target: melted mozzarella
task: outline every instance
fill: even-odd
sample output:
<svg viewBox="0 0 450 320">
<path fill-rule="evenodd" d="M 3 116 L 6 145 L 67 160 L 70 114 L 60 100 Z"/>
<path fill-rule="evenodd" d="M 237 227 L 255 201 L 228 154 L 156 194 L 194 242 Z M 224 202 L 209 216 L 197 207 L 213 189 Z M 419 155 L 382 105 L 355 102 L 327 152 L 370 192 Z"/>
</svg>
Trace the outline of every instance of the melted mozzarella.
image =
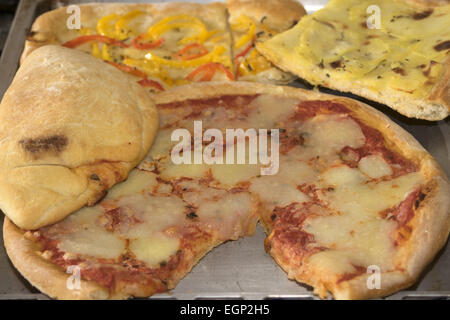
<svg viewBox="0 0 450 320">
<path fill-rule="evenodd" d="M 254 107 L 249 115 L 248 121 L 248 128 L 259 128 L 270 129 L 275 128 L 277 123 L 283 120 L 287 119 L 295 113 L 295 108 L 299 103 L 298 99 L 288 98 L 271 95 L 261 95 L 254 99 L 251 105 L 257 107 Z"/>
<path fill-rule="evenodd" d="M 177 165 L 172 163 L 170 159 L 165 163 L 165 169 L 161 172 L 161 176 L 166 179 L 173 179 L 185 177 L 186 178 L 200 178 L 205 177 L 209 170 L 210 169 L 208 165 L 204 164 L 181 164 Z"/>
<path fill-rule="evenodd" d="M 313 235 L 318 245 L 323 245 L 332 249 L 313 256 L 310 261 L 316 266 L 321 265 L 321 268 L 329 268 L 328 272 L 348 272 L 352 269 L 352 265 L 368 266 L 374 264 L 385 270 L 392 268 L 393 256 L 395 252 L 390 236 L 397 226 L 396 221 L 380 218 L 379 212 L 395 206 L 402 202 L 418 185 L 424 182 L 424 177 L 419 173 L 411 173 L 389 181 L 373 182 L 366 182 L 357 169 L 351 169 L 345 166 L 329 169 L 324 173 L 322 182 L 324 186 L 332 185 L 335 190 L 320 195 L 321 199 L 327 203 L 336 213 L 332 215 L 316 217 L 308 219 L 305 224 L 305 230 Z"/>
<path fill-rule="evenodd" d="M 360 126 L 353 120 L 345 116 L 339 115 L 319 115 L 307 121 L 306 122 L 301 129 L 306 135 L 306 140 L 300 156 L 303 159 L 308 160 L 318 156 L 323 157 L 325 161 L 329 161 L 335 157 L 340 150 L 347 146 L 354 148 L 358 148 L 364 145 L 365 141 L 365 137 L 361 130 Z"/>
<path fill-rule="evenodd" d="M 395 252 L 393 244 L 389 236 L 396 227 L 395 221 L 387 220 L 379 218 L 372 218 L 359 215 L 347 214 L 342 215 L 322 216 L 307 220 L 305 224 L 305 231 L 313 234 L 316 242 L 320 245 L 333 248 L 321 254 L 321 260 L 330 258 L 329 264 L 332 266 L 328 272 L 337 272 L 335 264 L 340 262 L 333 259 L 343 256 L 349 265 L 340 265 L 339 269 L 351 268 L 351 264 L 366 266 L 374 263 L 385 270 L 392 267 L 393 255 Z"/>
<path fill-rule="evenodd" d="M 372 178 L 380 178 L 384 176 L 388 176 L 393 173 L 392 169 L 389 165 L 381 156 L 377 155 L 372 155 L 362 158 L 359 162 L 359 168 L 361 172 Z"/>
<path fill-rule="evenodd" d="M 256 222 L 253 220 L 253 225 L 249 225 L 252 221 L 250 218 L 253 213 L 253 202 L 249 193 L 238 193 L 236 194 L 228 194 L 221 198 L 203 202 L 197 210 L 197 214 L 201 222 L 212 228 L 211 230 L 218 233 L 218 237 L 222 240 L 235 239 L 253 229 Z"/>
<path fill-rule="evenodd" d="M 333 184 L 335 190 L 331 192 L 321 195 L 322 199 L 328 202 L 331 207 L 342 213 L 357 216 L 377 216 L 379 212 L 392 207 L 404 200 L 408 194 L 416 189 L 419 185 L 425 181 L 424 177 L 419 173 L 411 173 L 392 180 L 376 182 L 371 182 L 363 184 Z"/>
<path fill-rule="evenodd" d="M 148 266 L 153 267 L 157 267 L 161 263 L 165 262 L 179 250 L 180 241 L 177 238 L 169 237 L 162 233 L 155 233 L 150 236 L 146 237 L 142 237 L 131 241 L 129 246 L 131 251 L 135 254 L 137 259 L 145 262 Z"/>
<path fill-rule="evenodd" d="M 356 185 L 364 183 L 366 179 L 359 170 L 351 168 L 345 165 L 341 165 L 336 167 L 333 167 L 325 171 L 322 175 L 323 182 L 328 185 L 335 186 Z"/>
<path fill-rule="evenodd" d="M 63 223 L 63 231 L 65 225 L 70 232 L 63 232 L 57 236 L 61 240 L 57 247 L 64 252 L 75 254 L 80 254 L 93 257 L 112 259 L 118 258 L 125 251 L 125 242 L 112 233 L 97 225 L 96 221 L 102 213 L 102 209 L 98 206 L 90 208 L 83 208 L 76 213 L 68 217 Z"/>
<path fill-rule="evenodd" d="M 185 215 L 186 205 L 181 199 L 175 196 L 159 196 L 137 194 L 124 197 L 118 202 L 118 207 L 129 209 L 139 221 L 130 226 L 124 226 L 124 228 L 120 230 L 121 235 L 130 239 L 135 239 L 143 237 L 149 237 L 156 232 L 163 232 L 169 228 L 182 224 L 186 219 Z"/>
<path fill-rule="evenodd" d="M 283 207 L 288 205 L 291 203 L 296 202 L 301 203 L 309 200 L 309 198 L 303 193 L 297 189 L 296 185 L 287 183 L 275 176 L 263 176 L 258 178 L 254 178 L 251 183 L 250 191 L 258 195 L 262 202 L 267 204 L 271 208 L 276 207 L 274 206 Z"/>
<path fill-rule="evenodd" d="M 230 186 L 237 184 L 239 182 L 247 181 L 251 178 L 256 176 L 260 174 L 260 169 L 258 165 L 244 164 L 231 164 L 227 165 L 226 164 L 222 165 L 212 165 L 212 174 L 215 179 L 222 184 Z"/>
<path fill-rule="evenodd" d="M 153 173 L 145 171 L 135 169 L 130 172 L 127 180 L 114 186 L 108 193 L 107 198 L 111 200 L 118 199 L 124 196 L 136 194 L 145 191 L 149 191 L 158 184 L 156 178 L 157 176 Z"/>
</svg>

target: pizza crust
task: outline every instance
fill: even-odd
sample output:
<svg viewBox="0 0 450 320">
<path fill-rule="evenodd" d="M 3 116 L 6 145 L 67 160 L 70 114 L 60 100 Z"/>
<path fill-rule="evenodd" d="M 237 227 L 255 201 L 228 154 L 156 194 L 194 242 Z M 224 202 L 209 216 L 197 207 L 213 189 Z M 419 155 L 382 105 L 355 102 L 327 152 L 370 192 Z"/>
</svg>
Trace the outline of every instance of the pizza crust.
<svg viewBox="0 0 450 320">
<path fill-rule="evenodd" d="M 85 205 L 93 205 L 105 195 L 107 189 L 126 178 L 129 171 L 145 157 L 155 137 L 158 127 L 158 115 L 148 93 L 131 78 L 113 67 L 84 53 L 59 46 L 45 46 L 34 52 L 20 68 L 1 102 L 0 121 L 4 124 L 0 132 L 0 182 L 0 208 L 17 225 L 25 229 L 35 229 L 56 222 Z"/>
<path fill-rule="evenodd" d="M 70 281 L 71 274 L 65 272 L 64 269 L 43 258 L 40 252 L 42 249 L 39 244 L 28 238 L 27 234 L 16 226 L 5 216 L 3 227 L 3 234 L 6 251 L 15 268 L 35 287 L 45 294 L 52 298 L 63 300 L 83 300 L 126 299 L 132 297 L 146 297 L 155 293 L 155 288 L 136 285 L 138 286 L 131 285 L 125 288 L 120 292 L 111 293 L 110 291 L 93 281 L 85 280 L 81 279 L 79 289 L 68 289 L 67 282 Z M 215 247 L 223 243 L 215 238 L 214 241 L 204 241 L 200 244 L 195 253 L 188 251 L 182 261 L 183 268 L 176 271 L 168 283 L 168 289 L 172 289 L 203 257 Z"/>
<path fill-rule="evenodd" d="M 267 23 L 270 28 L 280 32 L 290 28 L 298 22 L 300 18 L 306 14 L 306 12 L 302 5 L 297 0 L 273 0 L 269 1 L 251 0 L 227 0 L 227 8 L 232 16 L 230 21 L 233 21 L 233 17 L 238 17 L 241 15 L 247 15 L 259 22 L 264 18 L 264 22 Z"/>
<path fill-rule="evenodd" d="M 8 255 L 12 263 L 29 282 L 39 290 L 53 298 L 68 300 L 77 299 L 75 300 L 96 299 L 106 299 L 109 294 L 105 289 L 93 282 L 81 280 L 81 286 L 82 290 L 67 290 L 67 281 L 71 274 L 65 273 L 63 269 L 52 263 L 40 256 L 39 252 L 41 248 L 38 244 L 28 239 L 24 236 L 24 232 L 17 227 L 5 216 L 3 226 L 3 238 L 5 247 Z"/>
</svg>

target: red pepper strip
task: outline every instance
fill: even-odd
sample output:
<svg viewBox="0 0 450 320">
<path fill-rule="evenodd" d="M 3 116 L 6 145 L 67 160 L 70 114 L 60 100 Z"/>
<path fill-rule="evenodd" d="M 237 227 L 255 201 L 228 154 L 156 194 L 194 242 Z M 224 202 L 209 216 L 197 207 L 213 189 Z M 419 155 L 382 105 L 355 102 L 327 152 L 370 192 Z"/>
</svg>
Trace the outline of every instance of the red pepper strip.
<svg viewBox="0 0 450 320">
<path fill-rule="evenodd" d="M 209 52 L 208 51 L 203 45 L 197 43 L 193 43 L 186 46 L 182 49 L 176 53 L 174 55 L 175 58 L 180 58 L 183 60 L 189 60 L 197 58 L 205 55 Z M 193 49 L 196 48 L 200 50 L 200 52 L 187 55 L 191 50 L 192 49 Z"/>
<path fill-rule="evenodd" d="M 137 82 L 144 87 L 152 87 L 157 89 L 161 91 L 165 91 L 162 85 L 156 81 L 149 79 L 146 78 L 139 81 Z"/>
<path fill-rule="evenodd" d="M 127 65 L 116 63 L 109 61 L 104 61 L 125 72 L 129 73 L 136 76 L 144 78 L 144 79 L 139 80 L 138 83 L 144 87 L 153 87 L 161 91 L 165 91 L 161 84 L 156 81 L 149 79 L 147 79 L 147 74 L 138 70 L 133 67 Z"/>
<path fill-rule="evenodd" d="M 143 43 L 139 42 L 144 36 L 145 38 L 145 34 L 141 34 L 141 35 L 137 37 L 132 40 L 132 46 L 138 49 L 152 49 L 156 48 L 160 46 L 164 43 L 164 39 L 162 38 L 161 38 L 156 41 L 147 43 Z"/>
<path fill-rule="evenodd" d="M 251 49 L 253 47 L 256 40 L 256 38 L 253 38 L 253 39 L 247 48 L 237 55 L 236 54 L 235 60 L 236 60 L 241 57 L 245 56 Z"/>
<path fill-rule="evenodd" d="M 109 61 L 104 61 L 110 64 L 123 71 L 138 77 L 146 78 L 148 76 L 145 73 L 140 71 L 133 67 L 127 65 L 116 63 Z"/>
<path fill-rule="evenodd" d="M 219 70 L 223 71 L 229 79 L 233 81 L 234 80 L 234 76 L 223 64 L 211 62 L 203 65 L 199 67 L 190 73 L 187 77 L 188 80 L 193 81 L 197 74 L 203 74 L 202 79 L 201 77 L 199 81 L 211 81 L 216 71 Z"/>
<path fill-rule="evenodd" d="M 236 80 L 239 76 L 239 63 L 238 59 L 241 57 L 244 57 L 253 47 L 255 43 L 256 39 L 256 37 L 255 36 L 247 48 L 237 55 L 236 56 L 234 59 L 234 60 L 236 67 Z"/>
<path fill-rule="evenodd" d="M 64 46 L 70 48 L 75 48 L 78 46 L 88 42 L 95 41 L 104 43 L 112 45 L 116 45 L 122 47 L 129 47 L 128 45 L 122 42 L 109 37 L 104 36 L 100 35 L 83 35 L 66 42 L 62 44 Z"/>
</svg>

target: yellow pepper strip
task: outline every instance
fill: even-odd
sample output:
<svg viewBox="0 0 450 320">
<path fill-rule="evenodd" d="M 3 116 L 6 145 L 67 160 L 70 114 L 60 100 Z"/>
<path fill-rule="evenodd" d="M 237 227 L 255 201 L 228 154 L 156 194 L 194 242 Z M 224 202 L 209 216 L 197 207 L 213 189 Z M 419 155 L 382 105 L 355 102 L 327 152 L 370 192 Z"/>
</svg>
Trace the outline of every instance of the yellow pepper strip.
<svg viewBox="0 0 450 320">
<path fill-rule="evenodd" d="M 205 39 L 209 38 L 209 33 L 206 28 L 199 26 L 197 26 L 193 27 L 199 31 L 199 33 L 198 34 L 193 36 L 184 38 L 179 41 L 178 43 L 181 45 L 183 44 L 187 44 L 191 42 L 199 42 L 202 44 L 207 40 Z"/>
<path fill-rule="evenodd" d="M 210 39 L 219 33 L 219 30 L 212 30 L 208 32 L 207 39 Z"/>
<path fill-rule="evenodd" d="M 91 51 L 92 56 L 96 57 L 97 58 L 102 58 L 102 54 L 97 43 L 93 42 L 95 43 L 92 43 L 92 53 Z"/>
<path fill-rule="evenodd" d="M 212 62 L 214 62 L 222 64 L 227 67 L 227 68 L 232 69 L 233 64 L 229 56 L 223 55 L 218 55 L 213 58 Z"/>
<path fill-rule="evenodd" d="M 145 72 L 151 75 L 158 74 L 160 71 L 160 66 L 152 61 L 141 59 L 125 58 L 123 61 L 124 64 L 142 69 Z"/>
<path fill-rule="evenodd" d="M 91 46 L 91 55 L 97 58 L 102 58 L 102 56 L 101 52 L 97 43 L 93 42 Z M 89 35 L 94 34 L 94 31 L 92 29 L 83 27 L 78 30 L 79 34 L 84 35 Z"/>
<path fill-rule="evenodd" d="M 158 77 L 166 83 L 167 85 L 172 86 L 173 86 L 173 79 L 171 78 L 170 77 L 167 71 L 164 67 L 160 67 L 160 75 Z"/>
<path fill-rule="evenodd" d="M 259 54 L 256 50 L 253 50 L 249 58 L 244 59 L 239 65 L 238 70 L 240 76 L 244 76 L 250 74 L 256 74 L 272 67 L 271 63 L 263 56 Z"/>
<path fill-rule="evenodd" d="M 175 81 L 175 85 L 179 86 L 191 83 L 191 81 L 184 79 L 176 79 Z"/>
<path fill-rule="evenodd" d="M 123 61 L 124 64 L 141 69 L 143 71 L 150 76 L 159 78 L 167 84 L 167 85 L 172 86 L 173 84 L 173 79 L 171 79 L 166 69 L 162 67 L 155 62 L 141 59 L 137 59 L 125 58 Z"/>
<path fill-rule="evenodd" d="M 235 21 L 238 23 L 236 23 L 231 26 L 233 30 L 247 30 L 249 31 L 238 39 L 235 45 L 235 48 L 238 48 L 242 46 L 250 41 L 254 38 L 256 29 L 256 25 L 252 19 L 246 16 L 242 15 Z"/>
<path fill-rule="evenodd" d="M 101 18 L 97 23 L 97 33 L 101 35 L 107 36 L 115 39 L 120 40 L 122 39 L 118 39 L 114 28 L 112 22 L 113 22 L 119 18 L 116 14 L 111 14 Z"/>
<path fill-rule="evenodd" d="M 121 17 L 117 21 L 114 26 L 117 37 L 121 40 L 128 38 L 131 35 L 136 35 L 136 34 L 133 30 L 129 28 L 128 24 L 130 20 L 139 15 L 145 13 L 139 10 L 137 10 L 126 14 Z"/>
<path fill-rule="evenodd" d="M 81 28 L 78 30 L 79 34 L 84 35 L 90 35 L 94 33 L 94 31 L 92 29 L 83 27 L 84 28 Z"/>
<path fill-rule="evenodd" d="M 223 40 L 224 37 L 220 35 L 215 37 L 211 39 L 210 40 L 210 41 L 215 43 L 219 41 Z"/>
<path fill-rule="evenodd" d="M 209 53 L 201 57 L 194 59 L 183 61 L 185 60 L 172 60 L 159 57 L 149 52 L 144 56 L 148 60 L 153 61 L 159 64 L 164 65 L 175 68 L 184 68 L 195 67 L 206 63 L 211 62 L 218 56 L 222 55 L 226 51 L 225 47 L 221 46 L 217 46 Z"/>
<path fill-rule="evenodd" d="M 112 59 L 109 53 L 108 47 L 110 47 L 106 44 L 103 44 L 102 49 L 102 59 L 108 61 L 112 61 Z"/>
<path fill-rule="evenodd" d="M 152 31 L 151 36 L 152 39 L 157 39 L 164 33 L 171 30 L 179 28 L 179 29 L 184 28 L 196 29 L 198 32 L 196 35 L 189 37 L 184 38 L 179 41 L 179 44 L 185 44 L 191 42 L 197 42 L 204 43 L 204 42 L 208 36 L 207 30 L 203 26 L 195 24 L 188 22 L 175 22 L 173 23 L 167 24 L 159 26 Z"/>
<path fill-rule="evenodd" d="M 181 15 L 176 15 L 167 17 L 162 19 L 154 25 L 148 30 L 148 34 L 152 32 L 152 28 L 156 28 L 161 25 L 163 25 L 174 22 L 175 21 L 182 21 L 186 20 L 191 23 L 204 26 L 203 22 L 199 19 L 195 17 L 185 14 L 179 14 Z"/>
<path fill-rule="evenodd" d="M 182 15 L 178 15 L 167 17 L 161 20 L 157 23 L 149 28 L 147 32 L 147 37 L 153 40 L 159 39 L 163 33 L 178 28 L 186 28 L 197 29 L 198 33 L 194 36 L 185 38 L 180 40 L 178 44 L 185 44 L 193 41 L 203 43 L 210 35 L 206 27 L 202 21 L 192 16 L 183 14 Z"/>
</svg>

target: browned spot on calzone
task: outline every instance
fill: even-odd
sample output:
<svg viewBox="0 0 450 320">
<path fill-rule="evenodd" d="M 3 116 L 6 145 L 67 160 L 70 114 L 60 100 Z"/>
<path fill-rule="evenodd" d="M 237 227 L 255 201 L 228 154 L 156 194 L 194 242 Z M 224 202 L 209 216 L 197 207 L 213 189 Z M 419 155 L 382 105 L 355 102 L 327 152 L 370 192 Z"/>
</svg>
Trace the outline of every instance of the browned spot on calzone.
<svg viewBox="0 0 450 320">
<path fill-rule="evenodd" d="M 68 138 L 62 135 L 54 135 L 52 136 L 47 136 L 35 138 L 28 138 L 20 140 L 19 143 L 23 148 L 27 152 L 33 154 L 34 156 L 38 156 L 44 154 L 57 154 L 64 150 L 68 143 Z"/>
</svg>

